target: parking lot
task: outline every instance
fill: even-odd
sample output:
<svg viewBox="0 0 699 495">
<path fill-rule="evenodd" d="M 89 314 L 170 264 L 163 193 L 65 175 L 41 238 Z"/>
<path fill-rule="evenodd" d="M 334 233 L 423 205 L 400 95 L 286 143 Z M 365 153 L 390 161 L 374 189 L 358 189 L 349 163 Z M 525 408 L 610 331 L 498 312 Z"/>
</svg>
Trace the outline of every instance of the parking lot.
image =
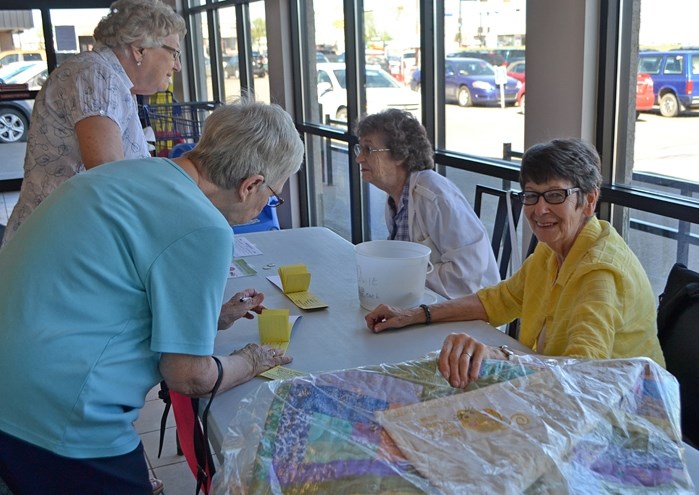
<svg viewBox="0 0 699 495">
<path fill-rule="evenodd" d="M 649 113 L 642 113 L 636 122 L 635 134 L 634 171 L 653 172 L 692 181 L 699 182 L 699 142 L 696 138 L 699 133 L 699 112 L 695 111 L 685 113 L 675 118 L 666 118 L 661 116 L 656 109 Z M 524 151 L 524 117 L 517 107 L 497 108 L 474 107 L 464 108 L 447 104 L 446 111 L 447 148 L 471 154 L 501 158 L 503 142 L 511 142 L 513 151 Z"/>
</svg>

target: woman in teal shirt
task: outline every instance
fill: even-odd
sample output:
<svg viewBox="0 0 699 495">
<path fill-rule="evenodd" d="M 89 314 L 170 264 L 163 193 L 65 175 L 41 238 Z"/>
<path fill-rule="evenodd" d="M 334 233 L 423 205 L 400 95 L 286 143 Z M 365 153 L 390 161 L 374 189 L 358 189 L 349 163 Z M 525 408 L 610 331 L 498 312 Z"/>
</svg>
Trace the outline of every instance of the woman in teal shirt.
<svg viewBox="0 0 699 495">
<path fill-rule="evenodd" d="M 8 398 L 0 409 L 0 476 L 14 493 L 50 493 L 151 494 L 151 487 L 139 437 L 132 424 L 144 403 L 147 392 L 164 378 L 171 390 L 189 396 L 208 395 L 220 374 L 212 355 L 217 331 L 261 308 L 264 295 L 250 288 L 238 293 L 221 308 L 232 256 L 233 234 L 230 225 L 250 221 L 283 187 L 289 176 L 300 168 L 304 147 L 289 115 L 278 106 L 244 101 L 215 110 L 207 119 L 202 137 L 195 149 L 178 159 L 146 158 L 104 164 L 68 180 L 42 202 L 0 254 L 0 396 Z M 249 380 L 261 372 L 292 360 L 272 349 L 251 344 L 236 352 L 216 357 L 222 364 L 221 392 Z"/>
</svg>

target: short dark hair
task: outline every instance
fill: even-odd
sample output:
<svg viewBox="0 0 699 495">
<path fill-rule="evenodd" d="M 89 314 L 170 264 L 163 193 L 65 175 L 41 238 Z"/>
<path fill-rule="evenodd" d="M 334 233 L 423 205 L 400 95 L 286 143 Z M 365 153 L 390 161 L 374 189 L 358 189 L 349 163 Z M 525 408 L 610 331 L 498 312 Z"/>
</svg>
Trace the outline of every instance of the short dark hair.
<svg viewBox="0 0 699 495">
<path fill-rule="evenodd" d="M 548 142 L 534 145 L 527 150 L 522 157 L 519 182 L 523 190 L 526 183 L 530 182 L 541 184 L 557 179 L 569 180 L 576 187 L 580 188 L 584 194 L 600 189 L 602 182 L 600 157 L 596 149 L 590 144 L 578 138 L 569 138 L 567 139 L 555 139 Z M 579 206 L 583 201 L 582 193 L 578 198 Z"/>
<path fill-rule="evenodd" d="M 391 150 L 392 157 L 398 160 L 404 160 L 405 165 L 409 172 L 423 170 L 434 169 L 433 149 L 424 127 L 411 113 L 397 109 L 389 109 L 381 112 L 365 116 L 355 125 L 355 133 L 360 137 L 374 133 L 381 133 L 385 138 L 385 146 Z"/>
</svg>

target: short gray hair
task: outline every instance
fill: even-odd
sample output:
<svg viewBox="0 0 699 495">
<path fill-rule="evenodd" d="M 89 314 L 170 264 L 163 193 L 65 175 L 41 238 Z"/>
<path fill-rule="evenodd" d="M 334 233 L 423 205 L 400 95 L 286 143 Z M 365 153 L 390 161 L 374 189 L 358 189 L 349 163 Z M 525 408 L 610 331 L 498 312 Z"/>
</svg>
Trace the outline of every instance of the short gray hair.
<svg viewBox="0 0 699 495">
<path fill-rule="evenodd" d="M 99 23 L 94 31 L 94 37 L 97 43 L 114 49 L 120 47 L 124 47 L 137 42 L 143 47 L 149 48 L 162 46 L 164 39 L 174 34 L 178 35 L 181 40 L 187 34 L 184 19 L 171 8 L 160 0 L 117 0 L 111 4 L 109 12 Z"/>
<path fill-rule="evenodd" d="M 355 132 L 360 137 L 375 133 L 383 135 L 386 147 L 392 150 L 390 155 L 397 160 L 404 160 L 404 164 L 409 172 L 425 170 L 434 168 L 433 149 L 424 127 L 411 113 L 398 109 L 390 109 L 366 116 L 357 123 Z"/>
<path fill-rule="evenodd" d="M 304 147 L 290 115 L 279 105 L 256 102 L 250 97 L 244 97 L 234 103 L 220 107 L 213 111 L 205 121 L 201 138 L 193 150 L 189 151 L 186 156 L 197 164 L 206 177 L 214 184 L 224 189 L 229 190 L 239 185 L 244 179 L 257 174 L 264 176 L 266 184 L 275 184 L 298 171 L 303 159 Z"/>
<path fill-rule="evenodd" d="M 570 138 L 566 139 L 555 139 L 545 143 L 535 144 L 525 152 L 522 158 L 520 172 L 520 186 L 524 189 L 525 184 L 529 182 L 541 184 L 557 179 L 567 180 L 584 193 L 589 193 L 600 189 L 602 182 L 600 157 L 596 149 L 590 144 L 578 138 Z M 579 195 L 578 204 L 582 205 L 584 200 L 583 195 Z"/>
</svg>

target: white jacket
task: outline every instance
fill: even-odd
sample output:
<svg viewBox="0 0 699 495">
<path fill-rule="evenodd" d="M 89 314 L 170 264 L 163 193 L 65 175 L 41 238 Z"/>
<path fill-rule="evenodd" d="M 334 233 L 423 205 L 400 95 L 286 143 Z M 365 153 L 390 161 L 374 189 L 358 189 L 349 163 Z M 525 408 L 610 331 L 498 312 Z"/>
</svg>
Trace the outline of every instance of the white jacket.
<svg viewBox="0 0 699 495">
<path fill-rule="evenodd" d="M 450 299 L 473 293 L 482 288 L 501 282 L 497 265 L 488 236 L 483 225 L 462 193 L 450 180 L 430 169 L 412 173 L 409 179 L 408 219 L 410 240 L 425 245 L 432 250 L 430 260 L 434 267 L 433 271 L 427 275 L 426 287 Z M 386 224 L 390 233 L 393 223 L 393 213 L 387 202 L 385 210 Z"/>
</svg>

